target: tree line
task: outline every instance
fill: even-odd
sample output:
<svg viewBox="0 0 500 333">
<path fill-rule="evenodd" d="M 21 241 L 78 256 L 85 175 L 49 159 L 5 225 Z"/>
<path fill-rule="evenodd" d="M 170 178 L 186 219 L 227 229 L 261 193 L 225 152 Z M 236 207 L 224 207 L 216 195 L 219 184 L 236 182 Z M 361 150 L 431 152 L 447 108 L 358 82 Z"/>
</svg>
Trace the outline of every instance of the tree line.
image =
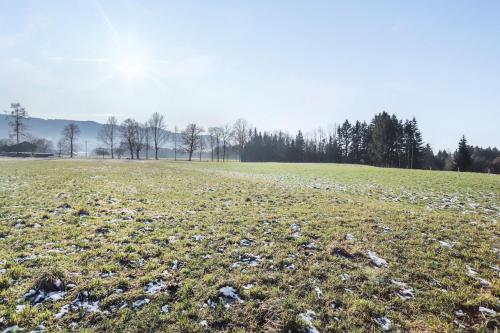
<svg viewBox="0 0 500 333">
<path fill-rule="evenodd" d="M 403 120 L 384 111 L 375 115 L 369 123 L 358 120 L 352 123 L 346 120 L 341 124 L 326 131 L 319 128 L 306 137 L 300 129 L 294 137 L 283 131 L 263 132 L 251 127 L 245 119 L 239 119 L 233 124 L 204 128 L 195 123 L 190 123 L 181 131 L 175 126 L 173 132 L 168 131 L 165 116 L 155 111 L 144 124 L 129 117 L 120 123 L 114 116 L 109 117 L 99 131 L 97 138 L 104 146 L 95 149 L 94 153 L 102 157 L 121 158 L 125 156 L 132 160 L 153 157 L 157 160 L 168 139 L 173 145 L 174 160 L 180 152 L 190 161 L 197 157 L 201 160 L 203 155 L 213 161 L 226 161 L 231 153 L 243 162 L 311 162 L 364 164 L 383 167 L 392 167 L 414 169 L 450 170 L 500 173 L 500 153 L 497 148 L 482 148 L 468 145 L 464 135 L 460 140 L 457 148 L 453 153 L 441 149 L 435 155 L 429 144 L 424 143 L 416 118 Z M 10 136 L 19 148 L 22 139 L 32 143 L 32 147 L 39 146 L 46 150 L 54 150 L 53 145 L 50 141 L 28 135 L 25 121 L 29 116 L 25 109 L 18 103 L 12 103 L 9 115 Z M 60 156 L 66 153 L 74 157 L 80 130 L 76 123 L 70 122 L 63 129 L 54 151 Z M 154 155 L 148 156 L 151 151 Z"/>
<path fill-rule="evenodd" d="M 155 159 L 159 159 L 159 152 L 166 143 L 170 135 L 174 145 L 174 159 L 177 159 L 177 153 L 181 152 L 186 154 L 189 161 L 193 159 L 196 152 L 199 152 L 199 158 L 202 159 L 202 153 L 210 153 L 210 160 L 226 161 L 230 151 L 237 151 L 238 156 L 242 156 L 242 150 L 246 142 L 248 131 L 248 124 L 246 120 L 240 119 L 236 121 L 234 125 L 227 125 L 216 127 L 209 127 L 206 134 L 203 127 L 195 123 L 190 123 L 179 134 L 177 126 L 173 132 L 168 132 L 164 115 L 154 112 L 148 121 L 142 124 L 131 118 L 127 118 L 120 125 L 114 116 L 109 118 L 98 133 L 98 139 L 106 147 L 96 149 L 96 153 L 103 156 L 110 155 L 111 158 L 127 155 L 131 159 L 149 158 L 149 151 L 153 150 Z"/>
<path fill-rule="evenodd" d="M 248 141 L 243 150 L 242 161 L 255 162 L 312 162 L 364 164 L 383 167 L 391 167 L 416 169 L 452 170 L 500 173 L 500 151 L 495 148 L 483 148 L 469 146 L 464 135 L 460 140 L 458 149 L 454 152 L 440 151 L 435 155 L 429 144 L 424 144 L 423 138 L 416 119 L 404 120 L 398 119 L 396 115 L 389 115 L 386 111 L 375 115 L 369 123 L 358 121 L 351 123 L 347 120 L 327 132 L 321 128 L 315 131 L 307 139 L 300 130 L 294 137 L 280 131 L 272 133 L 266 132 L 260 132 L 254 129 L 250 132 Z"/>
</svg>

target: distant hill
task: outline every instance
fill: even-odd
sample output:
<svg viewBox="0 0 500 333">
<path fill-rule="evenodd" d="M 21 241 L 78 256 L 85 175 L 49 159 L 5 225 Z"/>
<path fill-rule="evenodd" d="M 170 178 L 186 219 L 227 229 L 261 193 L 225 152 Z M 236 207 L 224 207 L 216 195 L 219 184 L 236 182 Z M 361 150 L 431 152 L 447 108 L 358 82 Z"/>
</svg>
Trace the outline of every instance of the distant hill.
<svg viewBox="0 0 500 333">
<path fill-rule="evenodd" d="M 34 136 L 49 139 L 55 144 L 60 139 L 62 130 L 72 120 L 58 119 L 27 118 L 26 123 L 28 127 L 28 133 Z M 97 140 L 97 134 L 102 125 L 100 123 L 93 121 L 74 121 L 79 127 L 81 132 L 78 141 L 80 150 L 85 150 L 85 141 L 87 141 L 87 146 L 89 151 L 97 147 L 99 143 Z M 9 134 L 9 128 L 8 124 L 9 120 L 9 116 L 1 115 L 0 118 L 0 138 L 7 138 Z"/>
<path fill-rule="evenodd" d="M 87 142 L 87 148 L 89 152 L 98 147 L 101 147 L 102 145 L 97 138 L 98 133 L 103 124 L 93 121 L 82 121 L 63 119 L 51 119 L 33 118 L 31 117 L 26 119 L 26 123 L 28 127 L 28 133 L 34 136 L 51 140 L 55 145 L 61 137 L 61 133 L 63 129 L 68 123 L 73 122 L 79 126 L 80 130 L 80 135 L 78 139 L 79 151 L 85 151 L 85 142 Z M 9 128 L 8 124 L 10 116 L 0 114 L 0 139 L 8 138 L 9 134 Z M 162 146 L 165 148 L 172 148 L 174 145 L 174 137 L 172 132 L 168 131 L 168 141 Z M 205 147 L 208 149 L 208 136 L 204 136 Z M 181 134 L 177 132 L 177 141 L 179 145 L 181 141 Z"/>
</svg>

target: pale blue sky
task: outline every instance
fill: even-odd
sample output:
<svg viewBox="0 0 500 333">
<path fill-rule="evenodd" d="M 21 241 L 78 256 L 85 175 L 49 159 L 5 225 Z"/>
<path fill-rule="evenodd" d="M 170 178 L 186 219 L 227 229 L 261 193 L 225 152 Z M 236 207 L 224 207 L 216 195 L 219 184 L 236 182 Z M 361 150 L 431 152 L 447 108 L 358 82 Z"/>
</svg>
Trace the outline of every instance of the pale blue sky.
<svg viewBox="0 0 500 333">
<path fill-rule="evenodd" d="M 435 148 L 454 148 L 462 132 L 472 145 L 500 145 L 500 1 L 151 1 L 26 1 L 0 0 L 0 109 L 6 109 L 12 100 L 21 102 L 32 116 L 104 121 L 108 115 L 115 114 L 121 119 L 133 117 L 144 122 L 153 111 L 165 113 L 171 128 L 193 122 L 208 126 L 226 123 L 242 117 L 261 129 L 309 130 L 350 119 L 370 120 L 374 113 L 384 110 L 404 118 L 417 117 L 425 139 Z"/>
</svg>

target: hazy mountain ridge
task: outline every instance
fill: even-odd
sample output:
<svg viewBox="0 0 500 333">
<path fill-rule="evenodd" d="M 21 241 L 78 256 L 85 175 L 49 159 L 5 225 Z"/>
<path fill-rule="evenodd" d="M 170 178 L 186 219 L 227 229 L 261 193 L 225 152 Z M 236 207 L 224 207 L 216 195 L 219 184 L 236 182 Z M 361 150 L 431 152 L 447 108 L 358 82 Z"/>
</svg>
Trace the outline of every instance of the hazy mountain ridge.
<svg viewBox="0 0 500 333">
<path fill-rule="evenodd" d="M 55 145 L 61 137 L 61 133 L 63 129 L 68 123 L 73 122 L 80 128 L 80 134 L 77 141 L 79 147 L 79 151 L 85 151 L 85 142 L 87 142 L 87 148 L 89 152 L 98 147 L 104 146 L 97 138 L 98 133 L 103 124 L 95 121 L 86 121 L 63 119 L 46 119 L 33 117 L 29 117 L 25 121 L 28 128 L 27 133 L 36 137 L 45 138 L 51 140 Z M 0 139 L 8 138 L 10 129 L 8 124 L 10 116 L 8 115 L 0 115 Z M 173 147 L 174 143 L 174 137 L 172 132 L 168 131 L 167 130 L 168 136 L 167 142 L 162 146 L 168 148 Z M 177 142 L 180 143 L 181 139 L 181 134 L 177 132 Z"/>
</svg>

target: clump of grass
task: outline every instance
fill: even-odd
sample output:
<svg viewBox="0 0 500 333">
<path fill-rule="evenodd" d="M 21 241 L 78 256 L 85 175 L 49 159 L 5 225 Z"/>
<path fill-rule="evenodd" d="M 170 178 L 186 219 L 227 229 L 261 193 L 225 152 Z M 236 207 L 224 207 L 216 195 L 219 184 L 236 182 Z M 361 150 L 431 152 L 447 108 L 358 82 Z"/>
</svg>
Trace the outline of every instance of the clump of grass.
<svg viewBox="0 0 500 333">
<path fill-rule="evenodd" d="M 41 275 L 36 281 L 34 285 L 36 289 L 48 292 L 65 290 L 66 286 L 64 274 L 61 270 L 52 270 L 48 271 L 42 273 Z"/>
<path fill-rule="evenodd" d="M 80 207 L 82 208 L 78 208 L 75 213 L 75 216 L 80 217 L 87 217 L 91 214 L 89 212 L 86 208 Z"/>
</svg>

